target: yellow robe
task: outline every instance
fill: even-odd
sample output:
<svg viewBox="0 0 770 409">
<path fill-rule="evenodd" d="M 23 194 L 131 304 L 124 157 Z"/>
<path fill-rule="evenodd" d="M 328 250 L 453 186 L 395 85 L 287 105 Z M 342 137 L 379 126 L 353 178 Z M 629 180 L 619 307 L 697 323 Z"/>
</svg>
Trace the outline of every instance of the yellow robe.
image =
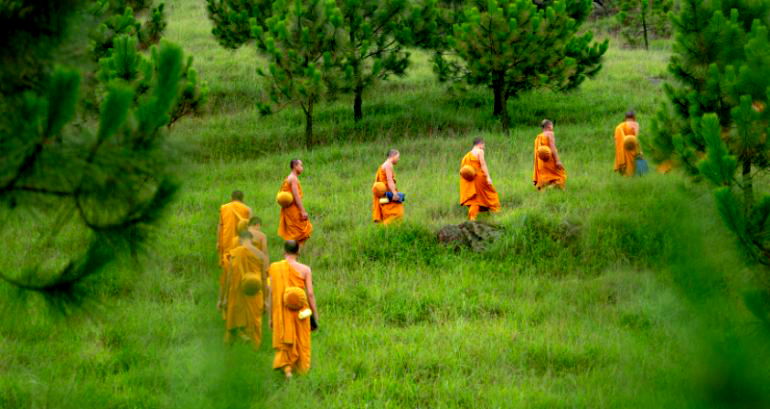
<svg viewBox="0 0 770 409">
<path fill-rule="evenodd" d="M 297 373 L 305 373 L 310 370 L 311 348 L 311 336 L 310 319 L 299 320 L 298 315 L 299 311 L 293 311 L 283 306 L 283 297 L 286 287 L 294 287 L 305 288 L 305 281 L 299 274 L 287 261 L 272 263 L 269 270 L 270 275 L 272 298 L 272 345 L 275 350 L 275 355 L 272 368 L 279 369 L 289 365 Z"/>
<path fill-rule="evenodd" d="M 230 250 L 240 245 L 237 236 L 237 227 L 239 222 L 243 220 L 248 220 L 250 213 L 249 207 L 239 201 L 233 201 L 220 207 L 220 226 L 218 241 L 218 246 L 219 262 L 222 269 L 219 279 L 220 288 L 224 286 L 227 272 L 228 255 Z"/>
<path fill-rule="evenodd" d="M 246 296 L 241 289 L 241 279 L 246 274 L 255 274 L 262 281 L 263 260 L 246 247 L 240 246 L 229 251 L 230 265 L 229 272 L 229 285 L 227 291 L 227 303 L 225 314 L 226 333 L 225 338 L 226 342 L 231 342 L 234 337 L 249 338 L 257 349 L 260 345 L 262 337 L 262 318 L 264 302 L 263 290 L 253 296 Z"/>
<path fill-rule="evenodd" d="M 469 207 L 469 219 L 474 220 L 478 211 L 485 211 L 498 212 L 501 207 L 498 194 L 494 186 L 487 182 L 487 176 L 482 169 L 480 160 L 472 152 L 468 152 L 462 159 L 460 167 L 471 166 L 475 169 L 476 175 L 474 181 L 469 181 L 460 176 L 460 205 Z"/>
<path fill-rule="evenodd" d="M 374 222 L 380 223 L 380 222 L 386 225 L 402 219 L 404 212 L 404 208 L 403 203 L 392 201 L 386 204 L 381 204 L 378 197 L 373 192 L 373 204 L 372 217 Z M 385 171 L 381 166 L 376 173 L 375 182 L 383 182 L 387 187 L 387 176 Z M 394 170 L 393 173 L 393 181 L 396 185 L 396 175 Z"/>
<path fill-rule="evenodd" d="M 635 160 L 639 153 L 639 148 L 638 143 L 636 148 L 632 151 L 625 150 L 624 141 L 627 136 L 632 135 L 637 136 L 636 129 L 625 121 L 615 128 L 615 133 L 614 137 L 615 141 L 615 154 L 614 171 L 618 172 L 626 176 L 634 176 L 635 172 Z"/>
<path fill-rule="evenodd" d="M 225 256 L 232 247 L 232 238 L 237 236 L 237 226 L 239 221 L 248 219 L 250 215 L 250 209 L 246 205 L 239 201 L 233 201 L 220 207 L 220 223 L 221 227 L 219 233 L 218 241 L 219 245 L 218 250 L 220 265 L 224 267 L 226 260 Z"/>
<path fill-rule="evenodd" d="M 556 166 L 556 162 L 553 157 L 548 161 L 544 161 L 539 158 L 537 154 L 539 146 L 546 146 L 550 148 L 549 137 L 543 133 L 541 133 L 536 137 L 534 145 L 534 164 L 533 181 L 538 189 L 541 189 L 551 184 L 555 184 L 563 189 L 566 184 L 567 175 L 565 169 L 558 169 Z"/>
<path fill-rule="evenodd" d="M 301 212 L 295 201 L 288 208 L 281 208 L 279 225 L 277 234 L 285 240 L 293 240 L 302 243 L 309 239 L 313 230 L 313 226 L 309 220 L 301 220 Z M 291 187 L 288 181 L 284 181 L 279 191 L 291 192 Z M 298 191 L 300 199 L 304 198 L 301 185 L 298 180 Z"/>
</svg>

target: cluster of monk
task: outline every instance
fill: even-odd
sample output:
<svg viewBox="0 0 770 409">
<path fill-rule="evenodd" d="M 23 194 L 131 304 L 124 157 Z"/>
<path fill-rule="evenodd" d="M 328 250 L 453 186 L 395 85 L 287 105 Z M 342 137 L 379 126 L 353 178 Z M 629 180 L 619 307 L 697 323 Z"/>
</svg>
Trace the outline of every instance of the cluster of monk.
<svg viewBox="0 0 770 409">
<path fill-rule="evenodd" d="M 262 338 L 262 316 L 266 313 L 272 333 L 272 346 L 275 352 L 272 368 L 282 371 L 287 378 L 309 371 L 311 355 L 311 331 L 318 327 L 318 312 L 314 294 L 311 268 L 298 261 L 302 249 L 314 230 L 303 203 L 303 193 L 299 177 L 304 171 L 302 160 L 294 159 L 289 162 L 291 171 L 281 185 L 275 201 L 280 205 L 278 234 L 284 241 L 284 252 L 282 261 L 270 263 L 266 236 L 261 230 L 261 221 L 244 202 L 243 192 L 233 191 L 230 202 L 221 206 L 217 235 L 217 249 L 222 269 L 217 307 L 225 323 L 225 342 L 229 344 L 241 340 L 260 347 Z M 498 212 L 501 208 L 499 197 L 492 181 L 485 157 L 485 141 L 478 137 L 460 162 L 460 205 L 468 208 L 468 220 L 476 220 L 480 212 Z M 405 194 L 399 191 L 394 167 L 399 163 L 400 153 L 391 148 L 385 161 L 378 167 L 372 189 L 372 221 L 386 225 L 403 219 Z M 540 191 L 550 187 L 565 189 L 567 176 L 556 146 L 553 121 L 545 119 L 541 125 L 542 131 L 534 140 L 534 154 L 533 185 Z M 638 139 L 639 127 L 634 113 L 630 110 L 615 130 L 615 171 L 624 176 L 639 175 L 641 152 Z"/>
</svg>

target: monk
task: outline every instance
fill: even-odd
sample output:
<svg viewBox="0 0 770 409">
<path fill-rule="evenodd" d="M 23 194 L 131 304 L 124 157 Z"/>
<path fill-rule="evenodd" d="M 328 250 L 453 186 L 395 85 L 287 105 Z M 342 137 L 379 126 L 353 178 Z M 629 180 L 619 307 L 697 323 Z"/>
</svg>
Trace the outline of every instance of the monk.
<svg viewBox="0 0 770 409">
<path fill-rule="evenodd" d="M 479 212 L 498 212 L 501 207 L 498 195 L 492 183 L 485 159 L 485 141 L 481 138 L 476 138 L 473 142 L 472 150 L 465 155 L 461 162 L 461 168 L 465 166 L 471 166 L 475 171 L 475 178 L 471 182 L 460 176 L 460 205 L 468 207 L 468 219 L 472 221 L 476 220 Z"/>
<path fill-rule="evenodd" d="M 230 202 L 221 206 L 219 221 L 217 228 L 217 249 L 219 257 L 219 263 L 223 270 L 220 276 L 220 288 L 224 285 L 225 273 L 224 268 L 227 261 L 226 256 L 231 248 L 236 247 L 237 239 L 237 231 L 238 223 L 242 220 L 248 220 L 251 216 L 252 211 L 243 201 L 244 195 L 241 191 L 237 190 L 232 192 Z"/>
<path fill-rule="evenodd" d="M 266 235 L 261 230 L 261 218 L 254 216 L 247 220 L 242 220 L 238 222 L 237 233 L 239 234 L 244 231 L 248 231 L 252 236 L 251 242 L 254 247 L 261 252 L 261 255 L 264 256 L 264 271 L 267 271 L 269 264 L 269 255 Z M 240 237 L 236 236 L 231 247 L 234 248 L 240 246 Z"/>
<path fill-rule="evenodd" d="M 261 290 L 255 295 L 247 296 L 241 287 L 244 276 L 248 274 L 253 274 L 258 278 L 262 288 L 266 282 L 266 259 L 264 254 L 252 244 L 253 236 L 245 229 L 239 233 L 239 246 L 230 250 L 228 254 L 228 265 L 224 288 L 220 292 L 218 306 L 224 311 L 226 331 L 225 336 L 225 342 L 231 344 L 238 339 L 248 341 L 257 349 L 261 344 L 262 334 L 262 315 L 265 310 L 265 303 L 269 303 L 264 296 L 265 292 Z"/>
<path fill-rule="evenodd" d="M 289 240 L 284 243 L 285 260 L 271 264 L 269 271 L 271 300 L 270 325 L 272 329 L 272 345 L 275 350 L 273 369 L 282 370 L 286 378 L 292 378 L 293 371 L 302 374 L 309 372 L 311 360 L 311 317 L 302 317 L 309 307 L 313 317 L 318 323 L 318 312 L 314 295 L 311 269 L 307 266 L 298 262 L 300 248 L 299 243 L 293 240 Z M 285 295 L 291 291 L 298 291 L 303 293 L 302 305 L 297 309 L 292 309 L 285 305 Z"/>
<path fill-rule="evenodd" d="M 252 216 L 249 220 L 247 230 L 252 234 L 253 238 L 252 242 L 256 248 L 260 250 L 269 260 L 268 244 L 266 235 L 261 230 L 262 221 L 260 217 L 256 216 Z"/>
<path fill-rule="evenodd" d="M 304 169 L 302 161 L 298 159 L 291 159 L 290 164 L 291 172 L 281 186 L 280 191 L 284 191 L 289 192 L 293 195 L 294 201 L 289 207 L 281 209 L 278 231 L 278 235 L 285 240 L 293 240 L 302 245 L 309 239 L 313 230 L 313 227 L 309 220 L 307 212 L 303 205 L 303 193 L 299 178 Z"/>
<path fill-rule="evenodd" d="M 634 111 L 628 111 L 625 115 L 625 120 L 615 128 L 614 138 L 615 142 L 615 152 L 614 171 L 622 175 L 630 177 L 635 175 L 636 166 L 636 159 L 641 153 L 638 140 L 634 149 L 628 150 L 624 145 L 625 138 L 632 135 L 638 138 L 639 130 L 639 126 Z"/>
<path fill-rule="evenodd" d="M 541 124 L 542 132 L 536 137 L 534 145 L 534 165 L 533 182 L 537 189 L 541 190 L 553 184 L 563 190 L 566 184 L 567 175 L 556 148 L 553 122 L 545 118 Z M 550 157 L 546 160 L 541 159 L 538 155 L 538 151 L 542 146 L 550 148 Z"/>
<path fill-rule="evenodd" d="M 385 203 L 381 203 L 381 199 L 373 194 L 373 205 L 372 218 L 375 223 L 380 223 L 387 225 L 403 219 L 404 209 L 403 203 L 399 199 L 399 193 L 397 189 L 394 167 L 400 160 L 400 154 L 398 150 L 392 149 L 388 152 L 386 161 L 378 168 L 375 179 L 375 183 L 380 182 L 386 184 L 386 190 L 392 194 L 392 199 Z"/>
</svg>

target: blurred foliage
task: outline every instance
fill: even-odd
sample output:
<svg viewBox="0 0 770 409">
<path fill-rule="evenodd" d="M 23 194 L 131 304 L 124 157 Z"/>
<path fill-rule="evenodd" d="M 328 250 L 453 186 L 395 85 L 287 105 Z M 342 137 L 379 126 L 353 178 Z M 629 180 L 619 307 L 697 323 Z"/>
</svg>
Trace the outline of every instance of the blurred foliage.
<svg viewBox="0 0 770 409">
<path fill-rule="evenodd" d="M 668 102 L 662 107 L 653 126 L 655 137 L 653 155 L 659 161 L 672 160 L 694 177 L 706 180 L 712 184 L 720 213 L 726 224 L 735 234 L 751 259 L 770 266 L 770 227 L 767 222 L 770 215 L 770 196 L 764 187 L 767 182 L 766 173 L 770 166 L 770 147 L 767 143 L 770 110 L 766 110 L 770 88 L 770 39 L 767 25 L 770 20 L 770 2 L 740 1 L 712 2 L 688 1 L 681 3 L 681 11 L 673 20 L 677 36 L 669 67 L 677 82 L 665 86 Z"/>
<path fill-rule="evenodd" d="M 14 109 L 17 115 L 6 115 L 0 128 L 0 204 L 4 222 L 0 232 L 9 240 L 7 257 L 17 261 L 0 273 L 0 278 L 19 289 L 43 293 L 48 301 L 63 310 L 82 301 L 86 288 L 82 283 L 122 254 L 136 255 L 176 189 L 163 128 L 171 122 L 185 68 L 181 47 L 165 42 L 152 49 L 151 63 L 137 53 L 134 38 L 118 36 L 116 40 L 117 47 L 104 62 L 100 75 L 103 86 L 103 97 L 99 100 L 98 121 L 80 121 L 77 114 L 82 108 L 82 78 L 77 69 L 60 66 L 49 74 L 43 69 L 36 74 L 41 85 L 17 88 L 3 95 L 16 102 Z M 43 30 L 51 40 L 37 45 L 53 55 L 74 20 L 56 19 L 58 32 Z M 33 37 L 38 34 L 39 27 L 29 25 L 26 36 Z M 61 11 L 53 6 L 49 9 L 30 9 L 54 14 Z M 14 70 L 3 67 L 3 75 L 12 76 Z M 15 10 L 12 2 L 2 15 Z M 51 62 L 45 59 L 37 62 L 43 66 Z M 15 232 L 27 232 L 11 240 Z M 14 35 L 25 38 L 21 32 Z"/>
</svg>

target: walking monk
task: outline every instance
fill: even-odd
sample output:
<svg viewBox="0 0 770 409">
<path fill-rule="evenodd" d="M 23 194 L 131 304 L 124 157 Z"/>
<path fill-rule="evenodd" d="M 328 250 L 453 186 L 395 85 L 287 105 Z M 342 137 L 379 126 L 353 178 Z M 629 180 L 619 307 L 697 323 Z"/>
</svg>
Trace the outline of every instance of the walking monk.
<svg viewBox="0 0 770 409">
<path fill-rule="evenodd" d="M 260 346 L 262 337 L 262 316 L 266 300 L 261 289 L 266 281 L 266 271 L 267 262 L 264 254 L 252 244 L 253 236 L 246 230 L 239 232 L 239 245 L 229 251 L 228 256 L 227 271 L 223 288 L 220 292 L 219 307 L 224 310 L 226 330 L 225 335 L 225 342 L 229 344 L 238 339 L 250 341 L 256 349 Z M 259 291 L 254 294 L 249 295 L 245 288 L 247 280 L 252 280 L 252 292 L 254 287 L 253 280 L 257 280 Z"/>
<path fill-rule="evenodd" d="M 536 138 L 534 145 L 534 165 L 533 182 L 539 191 L 550 185 L 555 185 L 561 189 L 565 189 L 567 174 L 560 160 L 558 152 L 556 148 L 552 121 L 546 119 L 541 123 L 542 131 Z"/>
<path fill-rule="evenodd" d="M 476 220 L 477 216 L 480 211 L 488 211 L 495 212 L 499 211 L 501 207 L 498 195 L 492 183 L 485 159 L 485 144 L 484 140 L 480 138 L 476 138 L 473 142 L 472 150 L 465 155 L 461 162 L 460 193 L 460 206 L 468 206 L 468 219 L 472 221 Z M 463 168 L 467 166 L 473 168 L 475 176 L 471 179 L 468 175 L 462 175 Z"/>
<path fill-rule="evenodd" d="M 386 196 L 383 196 L 385 203 L 381 203 L 381 199 L 373 191 L 373 204 L 372 217 L 374 222 L 386 225 L 402 219 L 404 212 L 404 207 L 397 189 L 394 167 L 398 162 L 400 158 L 400 154 L 396 149 L 391 149 L 388 153 L 387 159 L 378 169 L 375 179 L 375 184 L 379 182 L 384 183 L 386 190 L 392 198 L 389 201 Z"/>
<path fill-rule="evenodd" d="M 301 185 L 298 177 L 304 170 L 302 161 L 298 159 L 291 159 L 290 164 L 291 172 L 281 186 L 280 191 L 290 192 L 293 197 L 293 203 L 287 207 L 281 209 L 278 231 L 278 235 L 285 240 L 293 240 L 302 245 L 309 239 L 313 230 L 313 227 L 309 220 L 307 212 L 303 205 L 303 194 Z"/>
<path fill-rule="evenodd" d="M 253 236 L 252 243 L 254 246 L 264 254 L 266 259 L 269 260 L 268 244 L 266 235 L 261 230 L 262 219 L 257 216 L 253 216 L 246 222 L 244 221 L 239 224 L 239 231 L 246 230 Z"/>
<path fill-rule="evenodd" d="M 272 304 L 272 310 L 270 314 L 270 322 L 272 330 L 272 346 L 276 350 L 272 368 L 282 370 L 287 378 L 291 378 L 294 371 L 302 374 L 309 372 L 311 360 L 311 319 L 307 312 L 311 312 L 317 323 L 318 313 L 313 288 L 311 268 L 298 262 L 300 247 L 296 241 L 289 240 L 284 243 L 285 260 L 271 264 L 269 271 L 271 285 L 270 289 Z"/>
<path fill-rule="evenodd" d="M 231 193 L 231 202 L 225 204 L 220 207 L 220 213 L 219 222 L 217 228 L 217 249 L 219 257 L 219 263 L 223 270 L 220 276 L 220 289 L 224 286 L 225 274 L 226 256 L 231 249 L 237 246 L 237 231 L 238 225 L 241 220 L 248 220 L 251 216 L 251 209 L 243 203 L 244 196 L 241 191 L 236 190 Z"/>
<path fill-rule="evenodd" d="M 625 114 L 625 120 L 615 128 L 614 138 L 615 142 L 615 152 L 614 171 L 625 176 L 635 176 L 636 157 L 641 153 L 638 139 L 639 129 L 639 125 L 636 120 L 634 111 L 630 111 Z"/>
</svg>

